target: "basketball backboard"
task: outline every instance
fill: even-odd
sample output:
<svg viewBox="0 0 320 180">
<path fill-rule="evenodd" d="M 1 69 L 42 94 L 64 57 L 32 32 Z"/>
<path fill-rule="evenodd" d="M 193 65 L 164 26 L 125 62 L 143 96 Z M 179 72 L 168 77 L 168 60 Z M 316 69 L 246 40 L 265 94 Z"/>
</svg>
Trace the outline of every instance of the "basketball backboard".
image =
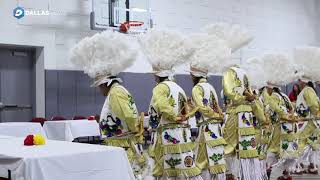
<svg viewBox="0 0 320 180">
<path fill-rule="evenodd" d="M 100 30 L 104 30 L 109 29 L 114 30 L 118 30 L 122 23 L 132 21 L 136 21 L 143 22 L 143 25 L 139 26 L 130 27 L 130 32 L 144 32 L 152 27 L 151 12 L 149 5 L 149 0 L 92 0 L 92 11 L 90 21 L 91 29 Z"/>
</svg>

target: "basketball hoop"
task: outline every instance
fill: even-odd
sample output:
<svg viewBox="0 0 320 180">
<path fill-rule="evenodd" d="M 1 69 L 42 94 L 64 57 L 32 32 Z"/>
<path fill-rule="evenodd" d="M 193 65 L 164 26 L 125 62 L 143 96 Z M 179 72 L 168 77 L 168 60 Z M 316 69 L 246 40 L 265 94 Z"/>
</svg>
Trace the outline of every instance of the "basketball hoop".
<svg viewBox="0 0 320 180">
<path fill-rule="evenodd" d="M 121 23 L 120 27 L 119 29 L 121 33 L 127 33 L 131 26 L 136 27 L 144 25 L 144 22 L 140 21 L 126 21 L 128 22 Z"/>
</svg>

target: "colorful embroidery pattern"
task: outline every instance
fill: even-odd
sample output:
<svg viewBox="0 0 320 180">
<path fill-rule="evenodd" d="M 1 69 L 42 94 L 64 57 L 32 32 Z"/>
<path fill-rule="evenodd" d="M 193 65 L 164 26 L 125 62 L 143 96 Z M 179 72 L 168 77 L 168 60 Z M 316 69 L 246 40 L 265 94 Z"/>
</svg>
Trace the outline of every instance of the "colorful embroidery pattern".
<svg viewBox="0 0 320 180">
<path fill-rule="evenodd" d="M 130 109 L 134 111 L 132 112 L 135 114 L 137 114 L 137 111 L 135 106 L 135 102 L 132 96 L 130 95 L 128 95 L 129 100 L 129 104 L 128 104 Z"/>
<path fill-rule="evenodd" d="M 208 99 L 204 98 L 203 99 L 203 105 L 206 106 L 208 105 Z"/>
<path fill-rule="evenodd" d="M 262 149 L 262 145 L 258 145 L 257 148 L 258 155 L 261 155 Z"/>
<path fill-rule="evenodd" d="M 308 139 L 312 141 L 313 142 L 314 142 L 318 139 L 317 136 L 313 136 L 315 135 L 308 137 Z"/>
<path fill-rule="evenodd" d="M 277 113 L 273 112 L 269 113 L 271 114 L 270 117 L 272 125 L 273 123 L 274 125 L 277 121 L 278 117 Z"/>
<path fill-rule="evenodd" d="M 178 96 L 178 100 L 179 106 L 178 105 L 179 112 L 182 114 L 180 115 L 184 115 L 187 114 L 185 106 L 186 100 L 185 96 L 181 93 L 180 92 Z"/>
<path fill-rule="evenodd" d="M 304 126 L 304 122 L 300 122 L 302 123 L 298 123 L 298 129 L 300 129 Z"/>
<path fill-rule="evenodd" d="M 208 124 L 205 128 L 205 132 L 209 132 L 208 133 L 210 136 L 211 137 L 214 139 L 217 139 L 218 138 L 214 132 L 210 130 Z"/>
<path fill-rule="evenodd" d="M 247 124 L 245 125 L 249 126 L 252 124 L 250 122 L 246 117 L 244 112 L 241 118 L 244 124 Z"/>
<path fill-rule="evenodd" d="M 183 160 L 179 159 L 173 159 L 172 157 L 169 159 L 164 161 L 170 166 L 170 168 L 176 169 L 175 168 L 175 166 L 181 164 L 181 161 Z"/>
<path fill-rule="evenodd" d="M 149 115 L 150 119 L 149 117 L 149 125 L 154 129 L 156 129 L 158 127 L 160 120 L 160 119 L 157 112 L 153 106 L 150 106 Z"/>
<path fill-rule="evenodd" d="M 176 105 L 175 99 L 174 99 L 172 95 L 171 95 L 169 99 L 169 104 L 173 107 L 177 106 Z"/>
<path fill-rule="evenodd" d="M 194 159 L 190 156 L 186 156 L 184 160 L 184 165 L 187 167 L 192 167 L 192 166 L 194 163 Z"/>
<path fill-rule="evenodd" d="M 213 153 L 213 155 L 209 157 L 212 161 L 214 161 L 215 166 L 217 163 L 218 165 L 218 161 L 219 161 L 223 158 L 223 154 L 215 153 Z"/>
<path fill-rule="evenodd" d="M 284 124 L 282 124 L 282 129 L 288 134 L 289 134 L 293 131 L 289 129 L 288 128 L 285 124 Z"/>
<path fill-rule="evenodd" d="M 199 121 L 202 116 L 202 115 L 198 110 L 195 114 L 196 121 L 197 119 Z"/>
<path fill-rule="evenodd" d="M 100 128 L 102 131 L 102 133 L 108 137 L 111 137 L 115 135 L 119 135 L 123 133 L 122 132 L 123 127 L 119 118 L 115 118 L 117 119 L 115 121 L 113 117 L 110 113 L 105 120 L 104 118 L 100 123 Z"/>
<path fill-rule="evenodd" d="M 183 129 L 183 136 L 184 142 L 187 142 L 187 136 L 186 129 Z"/>
<path fill-rule="evenodd" d="M 307 117 L 310 113 L 310 109 L 305 107 L 303 104 L 300 104 L 296 111 L 299 115 L 303 117 Z"/>
<path fill-rule="evenodd" d="M 256 147 L 256 143 L 255 138 L 252 138 L 250 141 L 246 140 L 240 141 L 240 144 L 243 148 L 243 150 L 248 150 L 248 146 L 249 147 L 255 148 Z"/>
<path fill-rule="evenodd" d="M 289 146 L 288 143 L 282 143 L 282 148 L 283 150 L 287 150 Z"/>
<path fill-rule="evenodd" d="M 171 136 L 166 132 L 165 131 L 164 139 L 165 139 L 169 142 L 174 143 L 172 144 L 177 144 L 181 142 L 177 139 Z"/>
<path fill-rule="evenodd" d="M 256 117 L 253 117 L 253 126 L 256 127 L 257 127 L 258 123 Z"/>
</svg>

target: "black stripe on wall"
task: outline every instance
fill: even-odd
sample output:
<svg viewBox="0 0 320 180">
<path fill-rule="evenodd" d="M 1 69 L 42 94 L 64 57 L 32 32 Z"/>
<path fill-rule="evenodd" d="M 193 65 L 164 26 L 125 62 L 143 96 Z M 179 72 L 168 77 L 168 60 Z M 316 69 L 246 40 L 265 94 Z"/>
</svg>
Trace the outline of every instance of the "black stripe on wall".
<svg viewBox="0 0 320 180">
<path fill-rule="evenodd" d="M 62 116 L 69 119 L 76 115 L 87 116 L 99 114 L 103 105 L 105 98 L 100 93 L 99 89 L 90 87 L 92 80 L 81 71 L 53 70 L 46 70 L 46 118 L 49 119 L 54 116 Z M 156 85 L 153 74 L 149 73 L 132 73 L 126 72 L 119 75 L 124 81 L 123 85 L 125 86 L 135 99 L 139 112 L 147 112 L 149 104 L 151 99 L 153 87 Z M 187 96 L 191 97 L 191 91 L 193 86 L 190 75 L 175 75 L 176 82 L 186 91 Z M 218 96 L 220 105 L 222 105 L 220 94 L 222 87 L 221 80 L 222 80 L 221 76 L 210 76 L 208 80 L 215 88 Z M 282 89 L 286 92 L 291 90 L 292 85 L 290 85 Z"/>
</svg>

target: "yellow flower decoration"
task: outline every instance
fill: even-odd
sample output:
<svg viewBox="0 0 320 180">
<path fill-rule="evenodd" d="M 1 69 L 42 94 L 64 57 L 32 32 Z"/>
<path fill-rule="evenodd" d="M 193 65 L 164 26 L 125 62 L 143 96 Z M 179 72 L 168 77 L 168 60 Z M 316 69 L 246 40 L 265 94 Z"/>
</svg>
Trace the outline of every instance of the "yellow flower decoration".
<svg viewBox="0 0 320 180">
<path fill-rule="evenodd" d="M 46 140 L 45 139 L 41 134 L 36 134 L 38 135 L 34 135 L 33 142 L 35 145 L 42 145 L 46 144 Z"/>
</svg>

